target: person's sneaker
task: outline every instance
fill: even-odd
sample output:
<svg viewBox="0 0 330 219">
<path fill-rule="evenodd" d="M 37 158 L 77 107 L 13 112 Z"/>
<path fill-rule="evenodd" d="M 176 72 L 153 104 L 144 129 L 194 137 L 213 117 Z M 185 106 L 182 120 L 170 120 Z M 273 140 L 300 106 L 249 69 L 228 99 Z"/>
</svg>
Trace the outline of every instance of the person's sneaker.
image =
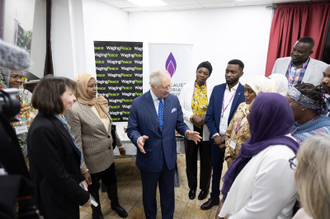
<svg viewBox="0 0 330 219">
<path fill-rule="evenodd" d="M 111 206 L 111 209 L 117 212 L 118 215 L 123 218 L 126 218 L 128 215 L 125 209 L 123 208 L 119 205 L 114 205 L 116 206 Z"/>
<path fill-rule="evenodd" d="M 202 189 L 198 196 L 198 200 L 202 200 L 206 198 L 208 194 L 208 192 L 203 190 Z"/>
<path fill-rule="evenodd" d="M 191 199 L 191 200 L 195 199 L 196 194 L 196 190 L 191 189 L 189 192 L 189 199 Z"/>
<path fill-rule="evenodd" d="M 216 200 L 212 200 L 211 198 L 201 206 L 202 211 L 203 210 L 207 210 L 211 208 L 215 205 L 219 205 L 219 198 Z"/>
</svg>

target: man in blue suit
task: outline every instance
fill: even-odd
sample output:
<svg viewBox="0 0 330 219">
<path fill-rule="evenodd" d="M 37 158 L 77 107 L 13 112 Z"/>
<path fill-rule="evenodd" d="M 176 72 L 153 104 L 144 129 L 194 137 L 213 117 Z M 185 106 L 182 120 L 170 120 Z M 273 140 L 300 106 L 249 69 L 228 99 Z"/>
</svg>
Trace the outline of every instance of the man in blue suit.
<svg viewBox="0 0 330 219">
<path fill-rule="evenodd" d="M 200 141 L 201 137 L 198 132 L 190 131 L 183 121 L 183 115 L 181 110 L 181 106 L 177 97 L 169 93 L 171 84 L 171 78 L 168 72 L 162 69 L 157 69 L 150 74 L 149 81 L 151 89 L 147 92 L 133 101 L 129 117 L 127 131 L 128 136 L 138 149 L 137 152 L 136 166 L 140 169 L 143 191 L 143 204 L 146 218 L 155 219 L 157 211 L 156 194 L 157 182 L 159 185 L 160 196 L 161 200 L 162 218 L 165 219 L 173 218 L 175 204 L 174 199 L 174 169 L 177 157 L 176 146 L 175 129 L 179 133 L 194 141 Z"/>
<path fill-rule="evenodd" d="M 212 181 L 212 190 L 210 199 L 201 206 L 202 211 L 209 209 L 213 206 L 219 204 L 220 186 L 220 182 L 224 158 L 225 145 L 224 136 L 230 122 L 239 104 L 245 101 L 244 92 L 244 86 L 239 83 L 239 79 L 243 74 L 244 65 L 242 61 L 235 59 L 228 62 L 225 75 L 226 83 L 215 86 L 212 92 L 208 108 L 205 117 L 205 121 L 210 131 L 211 153 L 211 158 L 213 170 Z"/>
</svg>

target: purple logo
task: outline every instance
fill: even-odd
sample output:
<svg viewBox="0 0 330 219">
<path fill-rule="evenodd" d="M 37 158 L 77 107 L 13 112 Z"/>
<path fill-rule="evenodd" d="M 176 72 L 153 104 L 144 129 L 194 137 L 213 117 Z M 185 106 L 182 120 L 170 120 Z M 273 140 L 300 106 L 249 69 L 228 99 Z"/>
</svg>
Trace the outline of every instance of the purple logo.
<svg viewBox="0 0 330 219">
<path fill-rule="evenodd" d="M 171 52 L 168 57 L 166 61 L 165 67 L 166 69 L 169 73 L 171 77 L 173 76 L 176 70 L 177 65 L 176 62 L 176 61 L 172 53 L 173 52 Z"/>
</svg>

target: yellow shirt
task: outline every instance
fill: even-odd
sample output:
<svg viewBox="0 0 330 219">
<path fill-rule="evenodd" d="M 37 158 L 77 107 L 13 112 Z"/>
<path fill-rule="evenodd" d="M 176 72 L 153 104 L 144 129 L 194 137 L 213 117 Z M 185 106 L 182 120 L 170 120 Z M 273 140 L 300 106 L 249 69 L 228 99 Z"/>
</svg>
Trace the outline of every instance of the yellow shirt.
<svg viewBox="0 0 330 219">
<path fill-rule="evenodd" d="M 194 114 L 204 117 L 206 113 L 208 106 L 207 89 L 206 84 L 199 86 L 195 81 L 195 86 L 193 95 L 191 103 L 191 106 Z"/>
</svg>

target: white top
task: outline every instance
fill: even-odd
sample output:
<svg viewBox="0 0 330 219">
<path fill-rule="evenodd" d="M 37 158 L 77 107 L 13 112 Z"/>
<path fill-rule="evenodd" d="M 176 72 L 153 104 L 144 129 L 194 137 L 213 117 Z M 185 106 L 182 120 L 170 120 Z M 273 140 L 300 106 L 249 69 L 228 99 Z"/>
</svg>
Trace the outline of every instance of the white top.
<svg viewBox="0 0 330 219">
<path fill-rule="evenodd" d="M 190 120 L 191 116 L 194 114 L 191 105 L 193 95 L 195 87 L 195 82 L 191 82 L 184 85 L 180 93 L 179 99 L 181 106 L 183 114 L 183 117 L 184 121 L 190 130 L 193 130 L 193 124 Z M 203 127 L 203 141 L 209 141 L 209 137 L 210 133 L 208 128 L 206 124 L 204 124 Z M 211 85 L 207 82 L 206 81 L 206 86 L 207 92 L 208 104 L 213 89 L 213 85 Z"/>
<path fill-rule="evenodd" d="M 261 219 L 265 218 L 270 219 L 291 219 L 293 206 L 296 200 L 296 192 L 294 176 L 294 170 L 291 169 L 288 160 L 296 155 L 294 153 L 289 147 L 282 145 L 274 145 L 265 149 L 251 159 L 235 180 L 229 192 L 222 208 L 219 214 L 220 218 L 226 216 L 230 219 Z"/>
<path fill-rule="evenodd" d="M 221 136 L 224 136 L 228 127 L 228 121 L 231 109 L 232 103 L 234 98 L 233 96 L 234 94 L 237 90 L 239 83 L 236 84 L 236 85 L 229 90 L 228 84 L 226 84 L 226 87 L 223 100 L 223 105 L 221 110 L 225 109 L 225 112 L 221 111 L 220 123 L 219 127 L 219 131 Z M 227 104 L 229 106 L 226 108 Z"/>
</svg>

